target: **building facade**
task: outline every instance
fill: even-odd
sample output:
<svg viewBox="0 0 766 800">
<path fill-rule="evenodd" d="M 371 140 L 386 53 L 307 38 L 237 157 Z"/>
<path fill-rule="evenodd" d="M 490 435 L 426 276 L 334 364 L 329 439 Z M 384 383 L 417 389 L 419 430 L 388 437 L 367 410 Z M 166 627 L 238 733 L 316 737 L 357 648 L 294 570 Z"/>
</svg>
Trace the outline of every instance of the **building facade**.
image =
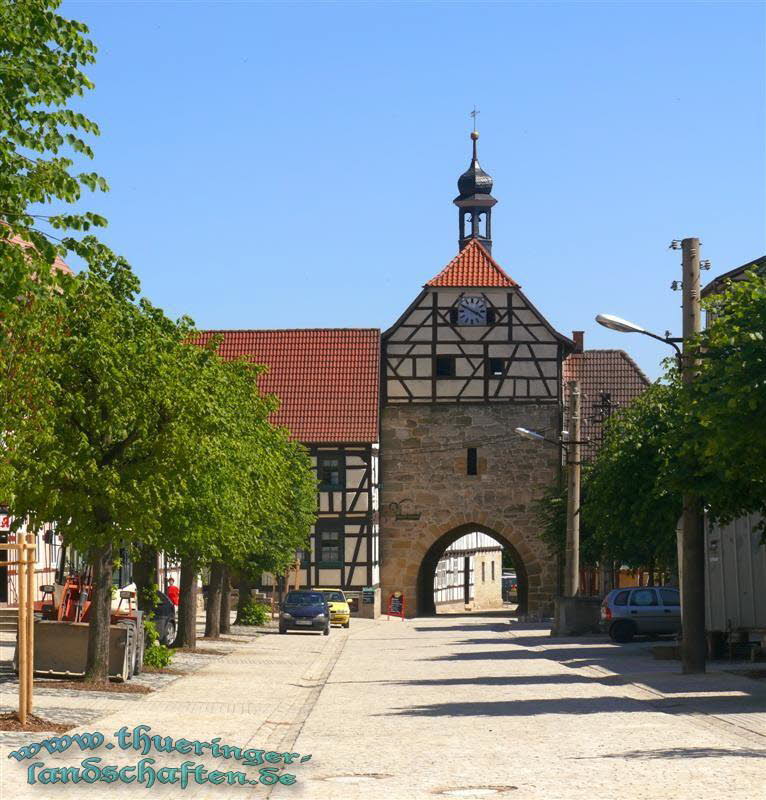
<svg viewBox="0 0 766 800">
<path fill-rule="evenodd" d="M 206 331 L 200 339 L 200 344 L 216 336 L 220 342 L 218 351 L 226 359 L 244 358 L 269 368 L 258 382 L 263 393 L 277 395 L 281 405 L 271 421 L 285 428 L 308 449 L 317 479 L 317 519 L 312 528 L 308 547 L 297 554 L 299 564 L 298 581 L 301 586 L 343 588 L 355 613 L 366 616 L 378 615 L 380 604 L 379 492 L 379 415 L 378 411 L 380 334 L 376 329 L 297 329 L 290 330 Z M 261 590 L 269 594 L 279 588 L 275 576 L 264 575 Z"/>
<path fill-rule="evenodd" d="M 449 546 L 437 563 L 434 582 L 434 601 L 437 612 L 453 612 L 500 609 L 503 605 L 502 588 L 502 557 L 503 549 L 499 542 L 486 534 L 476 532 L 465 535 Z"/>
</svg>

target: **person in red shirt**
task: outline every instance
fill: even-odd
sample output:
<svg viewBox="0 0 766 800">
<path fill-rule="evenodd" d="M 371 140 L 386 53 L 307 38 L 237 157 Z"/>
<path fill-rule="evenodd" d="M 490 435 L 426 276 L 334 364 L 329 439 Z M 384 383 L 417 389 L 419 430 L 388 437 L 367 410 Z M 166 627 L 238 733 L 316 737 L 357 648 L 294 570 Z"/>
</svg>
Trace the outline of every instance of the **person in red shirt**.
<svg viewBox="0 0 766 800">
<path fill-rule="evenodd" d="M 179 588 L 176 586 L 173 578 L 168 579 L 168 585 L 166 593 L 168 597 L 175 606 L 179 606 L 179 594 L 180 596 Z"/>
</svg>

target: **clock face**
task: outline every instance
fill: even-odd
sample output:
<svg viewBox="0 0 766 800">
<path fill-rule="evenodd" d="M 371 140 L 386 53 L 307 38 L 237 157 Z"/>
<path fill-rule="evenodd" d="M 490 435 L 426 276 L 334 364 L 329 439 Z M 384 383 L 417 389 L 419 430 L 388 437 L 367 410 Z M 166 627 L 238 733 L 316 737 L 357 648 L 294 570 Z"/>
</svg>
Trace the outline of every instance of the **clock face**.
<svg viewBox="0 0 766 800">
<path fill-rule="evenodd" d="M 460 299 L 458 306 L 457 320 L 459 325 L 487 325 L 487 304 L 485 298 L 468 296 Z"/>
</svg>

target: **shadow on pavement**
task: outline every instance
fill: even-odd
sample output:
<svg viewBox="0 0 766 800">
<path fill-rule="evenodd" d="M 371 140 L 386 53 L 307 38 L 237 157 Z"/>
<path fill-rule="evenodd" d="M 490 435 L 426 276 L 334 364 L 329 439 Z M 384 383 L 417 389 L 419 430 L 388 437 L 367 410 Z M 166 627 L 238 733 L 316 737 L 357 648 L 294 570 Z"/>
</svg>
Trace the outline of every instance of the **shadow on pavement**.
<svg viewBox="0 0 766 800">
<path fill-rule="evenodd" d="M 600 713 L 645 713 L 669 711 L 675 713 L 691 710 L 698 712 L 720 714 L 725 713 L 746 715 L 750 712 L 761 710 L 743 708 L 741 697 L 720 696 L 691 698 L 685 702 L 661 698 L 645 700 L 618 696 L 612 697 L 569 698 L 541 698 L 511 701 L 455 702 L 429 704 L 396 709 L 378 716 L 448 717 L 526 717 L 545 714 L 564 715 L 584 715 Z"/>
<path fill-rule="evenodd" d="M 577 760 L 624 759 L 647 760 L 660 760 L 729 757 L 766 758 L 766 750 L 757 750 L 746 748 L 730 748 L 681 747 L 674 748 L 644 751 L 638 750 L 578 758 Z"/>
</svg>

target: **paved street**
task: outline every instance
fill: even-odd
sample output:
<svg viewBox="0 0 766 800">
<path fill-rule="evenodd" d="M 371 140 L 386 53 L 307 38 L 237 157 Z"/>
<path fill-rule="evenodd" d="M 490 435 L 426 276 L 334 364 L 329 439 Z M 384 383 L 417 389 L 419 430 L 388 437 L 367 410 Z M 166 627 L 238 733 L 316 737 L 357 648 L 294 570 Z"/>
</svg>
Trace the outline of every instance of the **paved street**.
<svg viewBox="0 0 766 800">
<path fill-rule="evenodd" d="M 677 674 L 678 664 L 647 658 L 647 642 L 616 647 L 602 638 L 555 640 L 541 626 L 509 624 L 506 615 L 442 617 L 402 622 L 354 620 L 349 631 L 334 628 L 330 637 L 265 633 L 231 637 L 215 647 L 232 651 L 223 657 L 196 656 L 207 663 L 149 695 L 103 695 L 87 704 L 94 719 L 79 729 L 103 731 L 108 741 L 121 726 L 150 725 L 153 733 L 191 740 L 220 736 L 225 744 L 312 756 L 310 761 L 284 769 L 298 776 L 295 786 L 265 786 L 155 785 L 150 791 L 134 784 L 26 785 L 27 762 L 7 759 L 8 748 L 22 741 L 17 735 L 2 734 L 2 797 L 259 797 L 331 800 L 362 797 L 385 800 L 444 797 L 487 797 L 637 800 L 641 798 L 758 797 L 766 778 L 766 682 L 721 672 L 690 680 Z M 231 759 L 152 753 L 158 764 L 178 765 L 186 758 L 203 761 L 208 769 L 258 771 Z M 37 712 L 83 707 L 83 699 L 53 691 L 37 695 Z M 74 765 L 89 754 L 71 752 L 38 757 L 47 766 Z M 101 749 L 105 764 L 136 764 L 140 753 Z M 6 708 L 14 702 L 11 685 L 3 685 L 0 701 Z"/>
</svg>

